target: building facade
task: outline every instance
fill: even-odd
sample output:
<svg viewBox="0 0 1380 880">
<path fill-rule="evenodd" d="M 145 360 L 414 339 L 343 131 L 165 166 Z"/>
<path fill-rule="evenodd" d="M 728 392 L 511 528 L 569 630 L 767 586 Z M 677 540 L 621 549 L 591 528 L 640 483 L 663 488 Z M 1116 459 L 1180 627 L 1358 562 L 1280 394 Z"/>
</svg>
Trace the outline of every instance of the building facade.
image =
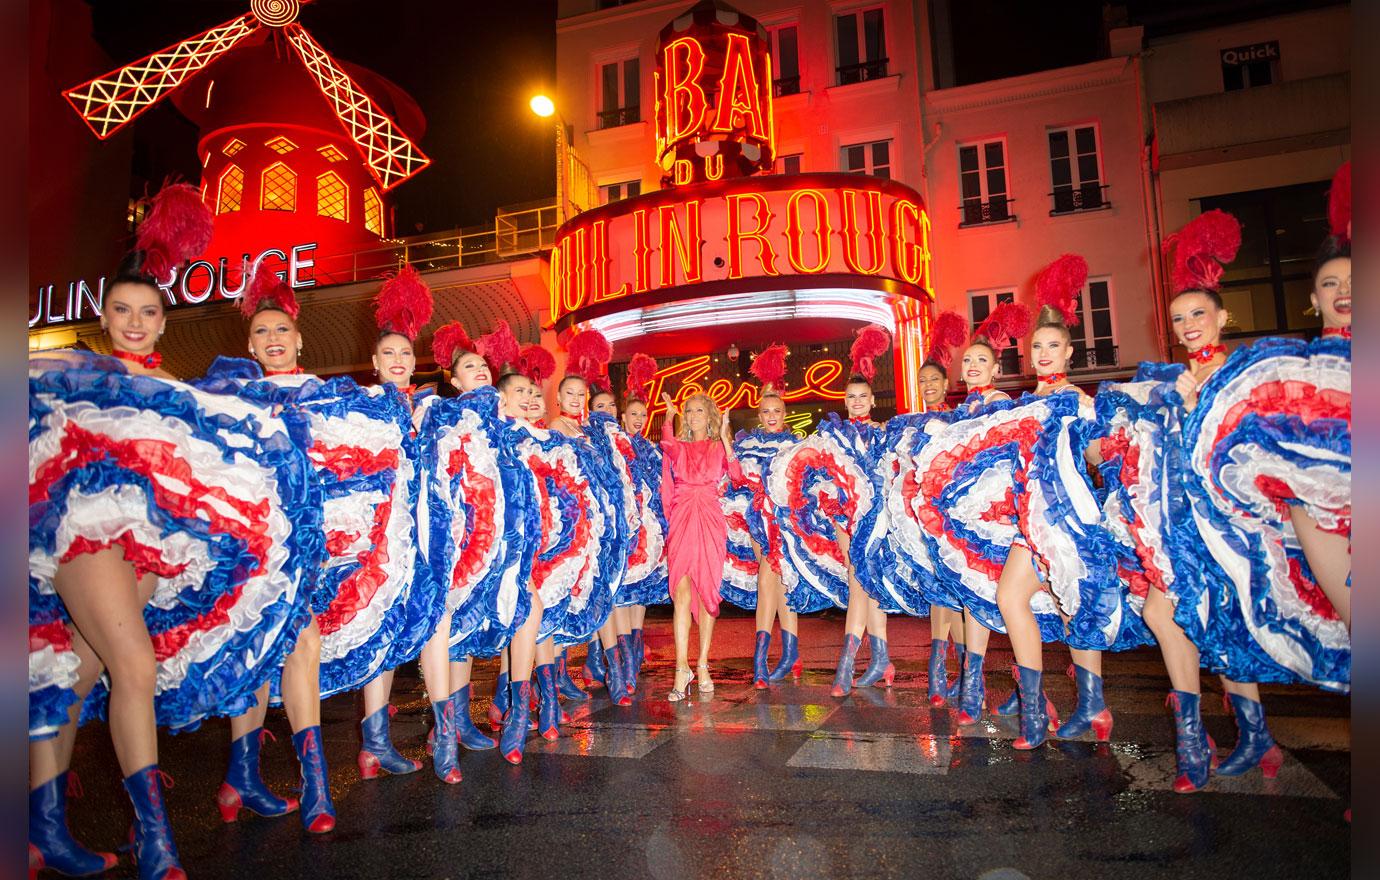
<svg viewBox="0 0 1380 880">
<path fill-rule="evenodd" d="M 1326 192 L 1333 173 L 1351 156 L 1350 83 L 1351 12 L 1349 5 L 1341 4 L 1214 27 L 1145 32 L 1144 58 L 1145 91 L 1154 113 L 1156 197 L 1159 205 L 1158 232 L 1166 235 L 1204 211 L 1221 207 L 1243 222 L 1243 249 L 1224 277 L 1222 294 L 1231 316 L 1227 337 L 1245 340 L 1262 335 L 1295 335 L 1317 330 L 1319 317 L 1308 314 L 1312 259 L 1327 232 Z"/>
</svg>

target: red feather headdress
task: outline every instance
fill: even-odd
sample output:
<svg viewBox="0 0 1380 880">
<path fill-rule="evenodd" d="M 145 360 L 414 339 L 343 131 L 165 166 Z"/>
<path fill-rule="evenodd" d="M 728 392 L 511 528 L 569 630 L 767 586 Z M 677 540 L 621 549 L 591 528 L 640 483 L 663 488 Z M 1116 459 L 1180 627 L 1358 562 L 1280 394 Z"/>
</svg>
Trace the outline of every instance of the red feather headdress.
<svg viewBox="0 0 1380 880">
<path fill-rule="evenodd" d="M 874 360 L 884 354 L 890 346 L 891 342 L 890 336 L 886 329 L 876 323 L 865 326 L 856 331 L 856 337 L 850 349 L 850 356 L 852 363 L 852 372 L 862 376 L 870 382 L 875 375 L 876 370 Z"/>
<path fill-rule="evenodd" d="M 612 356 L 612 347 L 604 335 L 596 330 L 584 330 L 575 333 L 567 345 L 567 375 L 577 375 L 584 379 L 591 390 L 607 390 L 609 386 L 606 367 Z"/>
<path fill-rule="evenodd" d="M 1241 243 L 1241 226 L 1235 217 L 1221 210 L 1211 210 L 1200 215 L 1164 241 L 1163 246 L 1166 259 L 1171 259 L 1170 276 L 1174 295 L 1191 290 L 1216 291 L 1224 271 L 1223 264 L 1230 263 L 1235 257 Z"/>
<path fill-rule="evenodd" d="M 256 270 L 247 292 L 240 299 L 240 309 L 246 318 L 251 318 L 259 312 L 267 310 L 280 310 L 296 320 L 300 312 L 300 305 L 291 287 L 278 277 L 276 273 L 261 262 Z"/>
<path fill-rule="evenodd" d="M 380 332 L 399 333 L 414 343 L 422 329 L 431 319 L 434 306 L 431 291 L 415 268 L 409 264 L 400 271 L 387 277 L 375 299 L 375 316 Z"/>
<path fill-rule="evenodd" d="M 499 320 L 492 331 L 476 340 L 477 353 L 485 359 L 495 377 L 501 375 L 505 366 L 516 364 L 519 356 L 519 345 L 507 320 Z"/>
<path fill-rule="evenodd" d="M 790 350 L 783 344 L 777 343 L 770 346 L 755 356 L 750 366 L 750 372 L 759 380 L 763 393 L 769 389 L 780 392 L 785 390 L 784 380 L 787 370 L 786 359 Z"/>
<path fill-rule="evenodd" d="M 436 330 L 432 338 L 433 355 L 438 366 L 447 369 L 452 368 L 457 355 L 464 352 L 475 352 L 476 348 L 460 321 L 452 321 Z"/>
<path fill-rule="evenodd" d="M 997 305 L 979 327 L 974 331 L 973 340 L 984 339 L 998 352 L 1004 350 L 1029 332 L 1032 320 L 1031 313 L 1028 307 L 1022 304 L 1013 302 L 1005 302 Z"/>
<path fill-rule="evenodd" d="M 638 352 L 632 356 L 627 369 L 627 378 L 625 396 L 629 401 L 637 400 L 647 404 L 651 386 L 657 370 L 656 362 L 652 357 L 644 353 Z"/>
<path fill-rule="evenodd" d="M 556 362 L 553 355 L 537 344 L 531 344 L 522 348 L 517 358 L 516 365 L 517 371 L 526 376 L 540 387 L 544 382 L 554 374 L 556 367 Z"/>
<path fill-rule="evenodd" d="M 176 268 L 200 254 L 209 246 L 213 233 L 213 215 L 196 188 L 188 184 L 168 184 L 150 200 L 148 213 L 138 227 L 136 235 L 136 249 L 143 252 L 141 272 L 161 284 L 167 282 Z"/>
<path fill-rule="evenodd" d="M 1344 243 L 1351 241 L 1350 228 L 1352 217 L 1351 164 L 1349 160 L 1341 166 L 1334 176 L 1329 193 L 1328 215 L 1331 234 Z"/>
<path fill-rule="evenodd" d="M 968 323 L 962 316 L 953 311 L 945 311 L 938 316 L 931 328 L 930 345 L 925 360 L 933 361 L 946 368 L 951 364 L 954 348 L 963 344 L 967 340 Z"/>
<path fill-rule="evenodd" d="M 1059 312 L 1066 326 L 1076 326 L 1081 320 L 1075 305 L 1078 296 L 1088 277 L 1088 263 L 1083 257 L 1075 254 L 1064 254 L 1042 269 L 1036 276 L 1034 283 L 1037 306 L 1050 306 Z"/>
</svg>

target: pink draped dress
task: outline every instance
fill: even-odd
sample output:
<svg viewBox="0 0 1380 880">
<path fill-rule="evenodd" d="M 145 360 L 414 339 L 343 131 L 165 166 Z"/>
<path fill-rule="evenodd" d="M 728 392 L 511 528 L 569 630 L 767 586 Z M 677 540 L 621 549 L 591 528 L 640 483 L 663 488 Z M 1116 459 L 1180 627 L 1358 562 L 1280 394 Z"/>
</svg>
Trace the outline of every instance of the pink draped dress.
<svg viewBox="0 0 1380 880">
<path fill-rule="evenodd" d="M 672 596 L 683 577 L 690 576 L 692 589 L 700 601 L 691 605 L 696 621 L 700 607 L 717 618 L 721 599 L 720 589 L 727 550 L 726 520 L 720 504 L 720 485 L 725 474 L 738 481 L 743 479 L 737 460 L 728 458 L 719 438 L 686 442 L 676 438 L 672 425 L 673 419 L 668 418 L 664 424 L 661 446 L 663 453 L 663 503 L 668 521 L 666 538 L 669 580 Z"/>
</svg>

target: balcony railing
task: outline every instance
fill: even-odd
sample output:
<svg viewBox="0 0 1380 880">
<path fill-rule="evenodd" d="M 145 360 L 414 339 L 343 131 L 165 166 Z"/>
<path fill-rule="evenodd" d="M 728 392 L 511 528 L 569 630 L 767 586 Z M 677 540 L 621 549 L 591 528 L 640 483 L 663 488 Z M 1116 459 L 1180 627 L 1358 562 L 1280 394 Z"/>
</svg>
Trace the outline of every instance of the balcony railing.
<svg viewBox="0 0 1380 880">
<path fill-rule="evenodd" d="M 1119 366 L 1118 348 L 1114 345 L 1100 344 L 1092 347 L 1076 345 L 1070 363 L 1070 370 L 1088 370 Z"/>
<path fill-rule="evenodd" d="M 798 75 L 793 77 L 785 77 L 775 80 L 773 84 L 774 98 L 780 98 L 800 93 L 800 85 L 801 77 Z"/>
<path fill-rule="evenodd" d="M 1077 187 L 1060 187 L 1048 195 L 1053 199 L 1053 206 L 1050 212 L 1051 216 L 1086 211 L 1097 210 L 1112 207 L 1104 191 L 1108 189 L 1108 185 L 1092 182 L 1082 184 Z"/>
<path fill-rule="evenodd" d="M 963 219 L 959 225 L 965 227 L 985 224 L 1006 222 L 1016 219 L 1010 208 L 1011 204 L 1016 200 L 1004 196 L 995 196 L 986 201 L 975 199 L 966 200 L 960 207 Z"/>
<path fill-rule="evenodd" d="M 855 64 L 840 66 L 836 68 L 839 86 L 888 77 L 888 58 L 882 58 Z"/>
<path fill-rule="evenodd" d="M 422 271 L 471 267 L 552 249 L 559 221 L 557 205 L 547 202 L 537 202 L 498 209 L 493 226 L 474 227 L 433 235 L 391 240 L 376 248 L 314 257 L 314 273 L 318 285 L 343 284 L 380 277 L 384 272 L 394 270 L 402 263 L 410 263 Z"/>
<path fill-rule="evenodd" d="M 632 104 L 632 106 L 602 111 L 598 112 L 599 129 L 607 129 L 632 124 L 640 121 L 640 106 Z"/>
</svg>

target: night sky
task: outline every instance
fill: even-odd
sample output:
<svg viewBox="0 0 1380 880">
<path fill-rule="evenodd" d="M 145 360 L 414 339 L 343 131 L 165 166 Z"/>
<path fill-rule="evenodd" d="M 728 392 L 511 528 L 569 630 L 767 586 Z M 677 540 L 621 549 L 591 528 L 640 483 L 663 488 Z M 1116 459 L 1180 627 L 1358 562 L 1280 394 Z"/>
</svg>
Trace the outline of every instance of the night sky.
<svg viewBox="0 0 1380 880">
<path fill-rule="evenodd" d="M 399 235 L 415 234 L 417 222 L 428 232 L 492 223 L 495 207 L 554 197 L 554 129 L 529 112 L 528 98 L 551 82 L 555 66 L 555 0 L 505 0 L 501 3 L 356 0 L 319 0 L 304 6 L 299 21 L 336 58 L 375 70 L 409 92 L 427 116 L 427 131 L 419 143 L 434 163 L 393 192 Z M 248 11 L 249 0 L 91 0 L 95 38 L 116 63 L 127 63 Z M 166 101 L 136 120 L 134 176 L 158 183 L 171 171 L 195 182 L 201 174 L 195 153 L 196 129 Z"/>
<path fill-rule="evenodd" d="M 420 144 L 435 163 L 393 192 L 399 235 L 431 232 L 491 223 L 496 207 L 554 196 L 554 139 L 549 126 L 532 115 L 526 105 L 531 95 L 550 86 L 555 66 L 555 0 L 503 0 L 499 2 L 408 0 L 317 0 L 304 6 L 299 20 L 335 57 L 377 70 L 410 93 L 427 116 L 428 128 Z M 955 73 L 959 85 L 1095 60 L 1102 52 L 1102 0 L 1064 0 L 1054 5 L 1018 0 L 952 3 Z M 96 39 L 115 62 L 129 62 L 245 12 L 247 0 L 90 0 Z M 196 129 L 165 101 L 135 122 L 134 196 L 148 182 L 155 186 L 172 171 L 191 181 L 200 178 L 195 153 Z M 1257 5 L 1261 0 L 1237 0 L 1236 5 Z"/>
</svg>

